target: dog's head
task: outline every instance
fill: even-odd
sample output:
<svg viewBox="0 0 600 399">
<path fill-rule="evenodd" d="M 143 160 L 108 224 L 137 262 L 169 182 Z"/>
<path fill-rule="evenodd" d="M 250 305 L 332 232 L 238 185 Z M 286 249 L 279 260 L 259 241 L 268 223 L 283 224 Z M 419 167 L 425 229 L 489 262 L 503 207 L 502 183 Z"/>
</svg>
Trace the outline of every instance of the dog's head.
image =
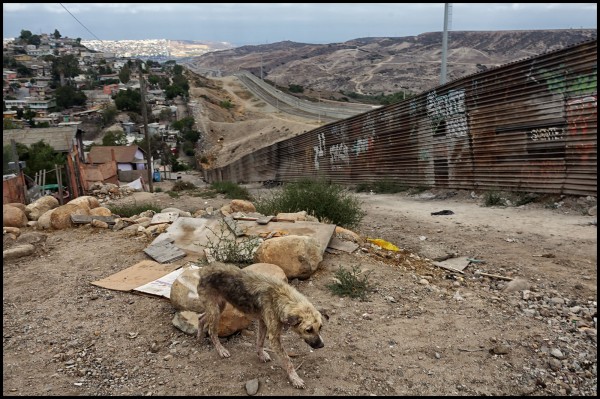
<svg viewBox="0 0 600 399">
<path fill-rule="evenodd" d="M 310 346 L 315 349 L 324 347 L 324 343 L 320 335 L 320 333 L 323 323 L 323 318 L 328 319 L 327 315 L 317 310 L 311 306 L 303 306 L 292 309 L 284 321 L 284 324 L 293 330 Z"/>
</svg>

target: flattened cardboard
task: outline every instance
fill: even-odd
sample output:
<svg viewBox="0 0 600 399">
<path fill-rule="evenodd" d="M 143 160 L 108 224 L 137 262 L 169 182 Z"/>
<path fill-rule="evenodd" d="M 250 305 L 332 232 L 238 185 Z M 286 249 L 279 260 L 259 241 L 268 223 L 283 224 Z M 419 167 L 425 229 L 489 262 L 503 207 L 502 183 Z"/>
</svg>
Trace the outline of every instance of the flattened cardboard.
<svg viewBox="0 0 600 399">
<path fill-rule="evenodd" d="M 91 284 L 104 288 L 120 291 L 130 291 L 142 285 L 153 281 L 179 268 L 182 264 L 163 264 L 150 260 L 145 260 L 103 279 L 91 282 Z"/>
</svg>

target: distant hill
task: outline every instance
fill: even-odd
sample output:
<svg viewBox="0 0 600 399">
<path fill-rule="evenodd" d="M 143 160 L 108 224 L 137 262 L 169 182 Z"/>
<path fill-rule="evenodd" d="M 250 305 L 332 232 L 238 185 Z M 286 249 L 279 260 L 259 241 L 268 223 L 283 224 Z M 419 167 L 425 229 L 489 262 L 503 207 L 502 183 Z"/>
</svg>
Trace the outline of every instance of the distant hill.
<svg viewBox="0 0 600 399">
<path fill-rule="evenodd" d="M 270 44 L 240 47 L 207 53 L 191 59 L 197 67 L 216 69 L 229 73 L 242 69 L 248 70 L 261 77 L 261 63 L 263 77 L 282 86 L 300 85 L 308 89 L 332 92 L 344 91 L 370 95 L 395 93 L 405 88 L 416 94 L 439 85 L 442 43 L 442 32 L 429 32 L 416 36 L 398 37 L 359 38 L 341 43 L 321 44 L 310 44 L 287 41 Z M 570 29 L 566 30 L 497 31 L 450 31 L 448 37 L 448 60 L 447 68 L 449 81 L 493 67 L 586 41 L 597 37 L 597 29 Z"/>
</svg>

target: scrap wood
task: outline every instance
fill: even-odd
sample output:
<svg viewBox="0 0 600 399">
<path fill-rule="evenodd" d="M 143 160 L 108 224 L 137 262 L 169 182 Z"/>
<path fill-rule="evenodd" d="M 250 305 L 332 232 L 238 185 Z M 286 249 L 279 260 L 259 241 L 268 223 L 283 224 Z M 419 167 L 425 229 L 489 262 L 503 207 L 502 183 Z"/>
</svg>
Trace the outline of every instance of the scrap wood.
<svg viewBox="0 0 600 399">
<path fill-rule="evenodd" d="M 476 274 L 477 274 L 488 277 L 500 279 L 511 281 L 514 279 L 510 277 L 509 277 L 492 274 L 490 274 L 482 272 L 476 272 Z"/>
</svg>

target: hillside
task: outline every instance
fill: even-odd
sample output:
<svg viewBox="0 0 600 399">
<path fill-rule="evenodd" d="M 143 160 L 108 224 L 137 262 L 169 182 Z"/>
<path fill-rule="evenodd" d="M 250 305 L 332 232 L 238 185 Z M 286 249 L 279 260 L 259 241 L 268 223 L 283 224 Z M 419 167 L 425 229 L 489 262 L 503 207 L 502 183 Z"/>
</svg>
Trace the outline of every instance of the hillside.
<svg viewBox="0 0 600 399">
<path fill-rule="evenodd" d="M 394 93 L 404 89 L 417 93 L 433 88 L 439 84 L 442 32 L 430 32 L 415 36 L 399 37 L 359 38 L 341 43 L 321 44 L 311 44 L 286 41 L 270 44 L 241 47 L 208 53 L 191 60 L 196 67 L 218 69 L 224 74 L 243 69 L 251 71 L 257 76 L 261 76 L 261 63 L 264 78 L 284 87 L 294 83 L 313 90 L 333 93 L 341 91 L 372 95 Z M 448 81 L 494 67 L 585 41 L 597 37 L 597 29 L 573 29 L 569 30 L 503 31 L 449 31 L 448 46 Z"/>
</svg>

